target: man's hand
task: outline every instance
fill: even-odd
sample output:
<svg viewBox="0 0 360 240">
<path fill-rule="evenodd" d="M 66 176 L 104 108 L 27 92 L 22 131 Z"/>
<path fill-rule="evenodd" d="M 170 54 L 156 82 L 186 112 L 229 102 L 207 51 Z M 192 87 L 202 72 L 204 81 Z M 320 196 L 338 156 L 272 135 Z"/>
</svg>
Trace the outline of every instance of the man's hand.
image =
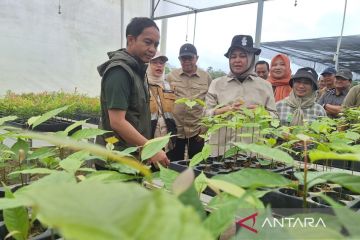
<svg viewBox="0 0 360 240">
<path fill-rule="evenodd" d="M 165 152 L 161 150 L 148 160 L 149 162 L 154 164 L 156 167 L 159 162 L 162 166 L 167 167 L 168 167 L 170 163 L 170 161 L 167 157 L 166 153 Z"/>
</svg>

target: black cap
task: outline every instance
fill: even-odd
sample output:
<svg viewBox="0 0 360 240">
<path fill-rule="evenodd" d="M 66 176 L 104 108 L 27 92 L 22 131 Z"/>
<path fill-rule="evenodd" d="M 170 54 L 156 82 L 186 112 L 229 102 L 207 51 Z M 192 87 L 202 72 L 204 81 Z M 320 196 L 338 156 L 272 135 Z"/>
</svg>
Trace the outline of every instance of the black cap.
<svg viewBox="0 0 360 240">
<path fill-rule="evenodd" d="M 328 74 L 336 74 L 336 72 L 335 68 L 331 67 L 329 67 L 325 69 L 321 74 L 321 75 Z"/>
<path fill-rule="evenodd" d="M 229 58 L 229 56 L 231 52 L 234 48 L 238 48 L 242 49 L 246 52 L 255 53 L 253 54 L 258 55 L 261 53 L 261 49 L 255 48 L 253 46 L 253 40 L 251 36 L 247 35 L 235 35 L 232 40 L 231 45 L 228 50 L 227 53 L 224 54 L 225 57 Z"/>
<path fill-rule="evenodd" d="M 306 68 L 301 68 L 297 70 L 297 71 L 290 80 L 289 83 L 290 86 L 293 87 L 294 81 L 294 80 L 302 78 L 309 79 L 312 83 L 314 91 L 318 89 L 317 81 L 318 77 L 318 75 L 314 69 L 309 67 L 304 67 Z"/>
<path fill-rule="evenodd" d="M 191 43 L 187 43 L 183 45 L 182 45 L 179 52 L 179 57 L 186 56 L 197 56 L 197 51 L 194 45 L 190 44 Z"/>
<path fill-rule="evenodd" d="M 348 69 L 341 69 L 339 70 L 338 70 L 335 76 L 336 77 L 341 77 L 347 80 L 352 81 L 352 76 L 353 78 L 352 72 Z"/>
</svg>

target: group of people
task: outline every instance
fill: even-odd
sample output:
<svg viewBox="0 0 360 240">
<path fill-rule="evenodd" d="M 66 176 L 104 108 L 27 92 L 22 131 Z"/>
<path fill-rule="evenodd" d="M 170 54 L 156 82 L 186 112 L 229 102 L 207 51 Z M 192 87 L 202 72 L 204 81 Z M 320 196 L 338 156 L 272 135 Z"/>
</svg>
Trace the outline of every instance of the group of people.
<svg viewBox="0 0 360 240">
<path fill-rule="evenodd" d="M 315 70 L 309 67 L 301 68 L 292 76 L 289 58 L 283 54 L 276 55 L 271 61 L 271 65 L 264 61 L 255 62 L 256 57 L 262 50 L 254 47 L 252 37 L 247 35 L 238 35 L 234 36 L 229 47 L 224 55 L 228 60 L 230 70 L 228 75 L 212 80 L 208 73 L 197 66 L 197 62 L 199 58 L 196 47 L 188 43 L 181 46 L 179 52 L 179 60 L 182 68 L 172 70 L 165 77 L 165 65 L 168 60 L 166 56 L 157 51 L 160 36 L 159 29 L 154 21 L 148 18 L 133 18 L 126 28 L 127 48 L 108 53 L 110 59 L 97 68 L 102 78 L 101 89 L 101 104 L 102 114 L 101 128 L 109 131 L 103 139 L 114 136 L 118 139 L 115 147 L 120 151 L 131 146 L 143 146 L 148 139 L 165 135 L 170 132 L 176 135 L 176 139 L 172 139 L 166 148 L 150 158 L 149 162 L 155 164 L 169 165 L 170 161 L 184 159 L 187 151 L 189 159 L 202 150 L 205 140 L 199 136 L 206 130 L 201 125 L 201 118 L 205 115 L 210 116 L 232 111 L 237 111 L 243 108 L 253 109 L 261 105 L 274 117 L 279 117 L 281 124 L 288 125 L 302 125 L 305 120 L 310 121 L 322 116 L 334 116 L 341 111 L 341 105 L 346 94 L 350 99 L 343 102 L 349 105 L 359 105 L 359 88 L 354 88 L 348 93 L 352 77 L 348 70 L 342 70 L 338 71 L 325 69 L 318 84 L 318 76 Z M 217 136 L 212 136 L 209 141 L 213 144 L 224 147 L 224 143 L 219 139 L 236 137 L 235 133 L 224 132 L 220 129 Z M 205 108 L 200 103 L 190 108 L 184 104 L 174 104 L 175 100 L 183 98 L 205 100 Z M 335 79 L 332 84 L 329 78 L 329 74 Z M 324 80 L 326 86 L 318 88 Z"/>
</svg>

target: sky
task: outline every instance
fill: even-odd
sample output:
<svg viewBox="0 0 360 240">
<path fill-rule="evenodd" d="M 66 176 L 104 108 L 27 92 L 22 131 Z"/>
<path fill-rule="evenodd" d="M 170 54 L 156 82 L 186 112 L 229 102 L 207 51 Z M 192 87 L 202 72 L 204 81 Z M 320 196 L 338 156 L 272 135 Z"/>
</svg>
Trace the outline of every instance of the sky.
<svg viewBox="0 0 360 240">
<path fill-rule="evenodd" d="M 340 35 L 342 23 L 345 0 L 297 0 L 297 6 L 294 6 L 295 0 L 272 0 L 264 2 L 264 9 L 261 42 L 315 38 L 336 36 Z M 227 50 L 230 45 L 233 36 L 239 34 L 246 34 L 255 37 L 257 8 L 257 4 L 248 4 L 235 7 L 200 13 L 197 14 L 197 18 L 195 39 L 194 43 L 197 48 L 199 57 L 198 65 L 205 69 L 210 66 L 216 69 L 221 69 L 228 72 L 228 61 L 223 55 Z M 167 47 L 166 54 L 169 58 L 169 64 L 172 66 L 180 67 L 177 57 L 180 46 L 186 42 L 193 43 L 194 19 L 194 14 L 186 16 L 176 17 L 168 19 L 167 40 Z M 360 34 L 360 0 L 348 0 L 344 31 L 343 35 L 353 35 Z M 300 66 L 292 64 L 293 72 Z M 156 22 L 161 26 L 161 21 Z"/>
</svg>

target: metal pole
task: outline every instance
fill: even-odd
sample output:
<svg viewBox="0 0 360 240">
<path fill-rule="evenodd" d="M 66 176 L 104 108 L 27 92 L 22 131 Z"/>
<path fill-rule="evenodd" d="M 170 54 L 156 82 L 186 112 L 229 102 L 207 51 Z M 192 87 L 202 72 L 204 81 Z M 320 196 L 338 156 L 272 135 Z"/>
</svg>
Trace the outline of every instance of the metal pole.
<svg viewBox="0 0 360 240">
<path fill-rule="evenodd" d="M 195 10 L 194 28 L 193 37 L 193 45 L 195 45 L 195 41 L 196 31 L 197 17 L 197 13 Z"/>
<path fill-rule="evenodd" d="M 161 28 L 161 32 L 160 47 L 160 51 L 162 54 L 166 55 L 167 41 L 167 27 L 168 19 L 162 19 Z"/>
<path fill-rule="evenodd" d="M 255 46 L 256 48 L 260 48 L 261 36 L 262 28 L 263 10 L 264 4 L 264 0 L 258 0 L 257 17 L 256 27 L 255 42 Z M 259 57 L 260 56 L 256 56 L 256 59 L 254 60 L 258 61 Z"/>
<path fill-rule="evenodd" d="M 121 38 L 120 43 L 120 47 L 123 48 L 125 47 L 124 42 L 124 34 L 125 36 L 124 31 L 124 0 L 120 0 L 120 22 L 121 32 L 120 36 Z"/>
<path fill-rule="evenodd" d="M 155 6 L 154 1 L 156 0 L 151 0 L 150 5 L 150 18 L 153 19 L 154 19 L 154 14 L 155 8 L 154 10 Z"/>
<path fill-rule="evenodd" d="M 345 0 L 344 12 L 343 17 L 341 32 L 340 36 L 339 36 L 337 44 L 337 48 L 336 52 L 334 56 L 335 65 L 335 69 L 338 70 L 339 60 L 339 54 L 343 32 L 345 21 L 346 12 L 347 4 L 347 0 Z"/>
</svg>

